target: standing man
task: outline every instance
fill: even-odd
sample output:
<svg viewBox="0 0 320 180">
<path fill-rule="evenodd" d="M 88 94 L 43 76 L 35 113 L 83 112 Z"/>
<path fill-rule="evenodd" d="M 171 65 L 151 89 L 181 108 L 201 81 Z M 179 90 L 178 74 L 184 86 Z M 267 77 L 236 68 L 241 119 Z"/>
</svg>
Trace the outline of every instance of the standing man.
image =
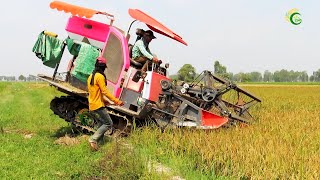
<svg viewBox="0 0 320 180">
<path fill-rule="evenodd" d="M 103 96 L 105 96 L 116 104 L 122 106 L 123 102 L 120 100 L 116 98 L 107 90 L 106 85 L 106 78 L 104 73 L 106 66 L 106 60 L 102 57 L 98 57 L 96 62 L 94 71 L 92 73 L 89 77 L 87 81 L 87 83 L 89 95 L 88 99 L 89 103 L 89 110 L 93 112 L 93 113 L 96 117 L 96 119 L 101 126 L 100 126 L 94 134 L 89 138 L 89 142 L 92 149 L 97 151 L 99 147 L 98 147 L 97 143 L 98 139 L 99 139 L 104 136 L 104 134 L 107 130 L 112 128 L 113 124 L 112 120 L 105 107 L 105 102 L 103 98 Z"/>
<path fill-rule="evenodd" d="M 156 58 L 158 57 L 153 56 L 149 48 L 149 44 L 152 40 L 156 38 L 151 30 L 148 30 L 144 32 L 143 37 L 134 44 L 132 51 L 132 59 L 140 63 L 144 64 L 141 70 L 144 74 L 147 70 L 147 66 L 149 60 L 150 63 L 152 61 L 156 63 L 157 63 L 160 61 Z"/>
</svg>

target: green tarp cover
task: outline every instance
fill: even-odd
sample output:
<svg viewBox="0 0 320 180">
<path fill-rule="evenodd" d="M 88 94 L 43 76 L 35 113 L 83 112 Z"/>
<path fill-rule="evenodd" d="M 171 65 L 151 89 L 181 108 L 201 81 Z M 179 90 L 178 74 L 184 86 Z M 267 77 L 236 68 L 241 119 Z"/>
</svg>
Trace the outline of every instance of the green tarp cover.
<svg viewBox="0 0 320 180">
<path fill-rule="evenodd" d="M 56 64 L 60 62 L 62 55 L 63 43 L 64 42 L 58 39 L 58 38 L 46 35 L 42 32 L 39 35 L 37 40 L 32 50 L 36 55 L 38 58 L 42 60 L 43 64 L 49 67 L 54 68 L 55 68 Z"/>
<path fill-rule="evenodd" d="M 81 46 L 77 59 L 75 61 L 75 66 L 71 74 L 83 82 L 86 82 L 87 79 L 94 69 L 96 60 L 99 55 L 99 51 L 94 47 L 88 44 L 84 43 L 82 43 Z"/>
<path fill-rule="evenodd" d="M 79 50 L 80 52 L 81 45 L 79 44 L 74 43 L 74 41 L 72 39 L 68 38 L 67 37 L 66 41 L 68 49 L 70 53 L 71 54 L 75 56 L 78 56 Z"/>
</svg>

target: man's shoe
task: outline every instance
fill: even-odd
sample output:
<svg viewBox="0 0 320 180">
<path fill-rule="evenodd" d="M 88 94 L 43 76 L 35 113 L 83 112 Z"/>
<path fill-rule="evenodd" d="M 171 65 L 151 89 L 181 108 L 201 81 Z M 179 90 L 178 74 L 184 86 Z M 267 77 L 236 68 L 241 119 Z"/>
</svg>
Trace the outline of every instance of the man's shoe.
<svg viewBox="0 0 320 180">
<path fill-rule="evenodd" d="M 89 141 L 91 150 L 96 151 L 99 149 L 97 142 L 90 142 Z"/>
</svg>

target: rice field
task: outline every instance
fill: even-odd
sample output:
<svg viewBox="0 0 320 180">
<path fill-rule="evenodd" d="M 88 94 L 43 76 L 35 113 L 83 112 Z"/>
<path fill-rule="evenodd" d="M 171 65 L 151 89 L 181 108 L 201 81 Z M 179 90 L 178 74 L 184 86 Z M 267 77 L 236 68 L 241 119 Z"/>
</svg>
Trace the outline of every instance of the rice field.
<svg viewBox="0 0 320 180">
<path fill-rule="evenodd" d="M 100 151 L 95 153 L 88 150 L 86 139 L 85 135 L 78 135 L 74 137 L 77 143 L 70 145 L 63 145 L 55 143 L 59 138 L 56 134 L 64 129 L 68 129 L 68 124 L 52 114 L 49 108 L 50 100 L 60 93 L 45 84 L 19 83 L 0 83 L 0 139 L 1 143 L 0 154 L 0 179 L 32 178 L 37 179 L 166 179 L 173 179 L 178 177 L 182 179 L 320 179 L 320 85 L 267 85 L 263 84 L 242 86 L 262 99 L 262 103 L 253 109 L 252 113 L 257 119 L 254 123 L 248 126 L 235 127 L 208 131 L 202 130 L 180 129 L 168 130 L 163 133 L 153 125 L 135 129 L 129 137 L 113 140 L 104 145 Z M 150 161 L 153 165 L 158 163 L 170 169 L 170 171 L 158 171 L 150 167 Z M 32 134 L 30 139 L 25 136 Z"/>
<path fill-rule="evenodd" d="M 214 131 L 191 131 L 181 130 L 168 133 L 156 134 L 154 139 L 147 138 L 143 140 L 145 145 L 158 139 L 159 143 L 157 151 L 164 151 L 163 155 L 174 151 L 176 156 L 181 156 L 181 158 L 190 157 L 194 163 L 189 167 L 198 170 L 203 174 L 210 176 L 252 179 L 319 179 L 320 165 L 320 158 L 319 154 L 320 150 L 320 127 L 319 123 L 320 105 L 320 86 L 288 86 L 284 85 L 276 86 L 258 85 L 260 86 L 246 86 L 245 88 L 249 90 L 261 98 L 263 101 L 260 107 L 256 108 L 253 113 L 258 119 L 254 124 L 244 127 L 238 127 L 227 129 L 221 129 Z M 138 137 L 148 137 L 148 135 L 143 135 Z"/>
</svg>

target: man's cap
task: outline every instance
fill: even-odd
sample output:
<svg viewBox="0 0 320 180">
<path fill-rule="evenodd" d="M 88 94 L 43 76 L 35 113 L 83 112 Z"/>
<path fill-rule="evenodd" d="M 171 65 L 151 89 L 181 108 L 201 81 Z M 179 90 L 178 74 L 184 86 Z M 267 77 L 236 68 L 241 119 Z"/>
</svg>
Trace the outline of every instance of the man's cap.
<svg viewBox="0 0 320 180">
<path fill-rule="evenodd" d="M 144 34 L 147 36 L 152 37 L 152 39 L 155 39 L 156 38 L 153 33 L 153 31 L 149 30 L 147 30 L 147 32 L 146 30 Z"/>
<path fill-rule="evenodd" d="M 98 65 L 107 67 L 106 63 L 106 59 L 103 57 L 99 56 L 97 59 L 96 64 Z"/>
</svg>

